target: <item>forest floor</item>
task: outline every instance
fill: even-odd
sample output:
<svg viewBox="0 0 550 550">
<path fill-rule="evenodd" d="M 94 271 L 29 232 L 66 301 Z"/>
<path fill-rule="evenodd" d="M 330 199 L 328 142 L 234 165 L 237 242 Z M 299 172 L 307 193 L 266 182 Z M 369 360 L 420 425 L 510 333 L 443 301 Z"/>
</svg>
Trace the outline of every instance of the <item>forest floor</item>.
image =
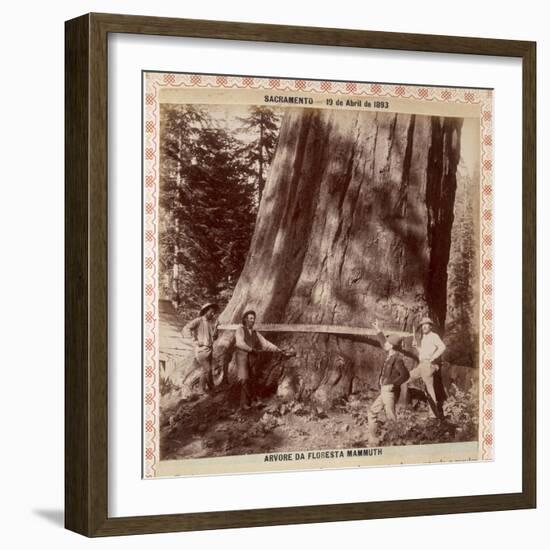
<svg viewBox="0 0 550 550">
<path fill-rule="evenodd" d="M 323 407 L 312 402 L 286 402 L 275 397 L 265 398 L 247 411 L 239 411 L 235 405 L 238 401 L 234 389 L 229 392 L 218 392 L 211 396 L 194 396 L 163 408 L 161 419 L 161 459 L 165 460 L 294 451 L 368 447 L 367 410 L 378 392 L 370 391 L 351 395 L 348 399 L 339 401 L 329 408 Z M 382 422 L 378 431 L 378 446 L 403 445 L 467 441 L 477 440 L 477 405 L 473 392 L 463 392 L 455 388 L 444 404 L 445 421 L 441 422 L 432 416 L 426 403 L 422 401 L 408 407 L 397 407 L 398 417 L 397 422 Z"/>
</svg>

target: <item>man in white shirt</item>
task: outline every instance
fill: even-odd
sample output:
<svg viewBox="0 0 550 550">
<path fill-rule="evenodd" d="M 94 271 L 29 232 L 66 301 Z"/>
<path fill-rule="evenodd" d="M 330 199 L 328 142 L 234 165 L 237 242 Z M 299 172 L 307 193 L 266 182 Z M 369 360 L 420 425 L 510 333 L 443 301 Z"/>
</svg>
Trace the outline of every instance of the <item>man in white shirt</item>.
<svg viewBox="0 0 550 550">
<path fill-rule="evenodd" d="M 438 418 L 443 419 L 442 405 L 437 398 L 434 381 L 434 374 L 438 373 L 439 367 L 436 362 L 447 348 L 437 333 L 433 332 L 433 321 L 428 317 L 424 317 L 421 321 L 420 326 L 422 334 L 420 344 L 417 343 L 415 338 L 412 344 L 417 348 L 419 361 L 418 365 L 410 372 L 410 380 L 422 378 L 426 387 L 428 395 L 431 400 L 430 405 L 434 413 Z"/>
<path fill-rule="evenodd" d="M 217 317 L 219 310 L 218 304 L 214 303 L 206 303 L 200 310 L 199 317 L 192 320 L 185 325 L 182 332 L 184 338 L 193 343 L 195 360 L 200 369 L 200 385 L 204 393 L 211 393 L 214 391 L 213 368 L 213 346 L 218 334 L 218 326 Z"/>
</svg>

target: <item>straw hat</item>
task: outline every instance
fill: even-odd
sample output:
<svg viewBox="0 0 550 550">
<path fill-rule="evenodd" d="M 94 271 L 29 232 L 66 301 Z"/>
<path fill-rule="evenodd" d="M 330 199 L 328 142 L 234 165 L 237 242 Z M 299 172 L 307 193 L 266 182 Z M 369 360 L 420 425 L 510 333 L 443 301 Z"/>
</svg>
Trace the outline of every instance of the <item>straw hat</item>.
<svg viewBox="0 0 550 550">
<path fill-rule="evenodd" d="M 215 310 L 219 310 L 219 307 L 217 303 L 207 303 L 201 307 L 200 312 L 200 316 L 204 315 L 209 309 L 214 308 Z"/>
<path fill-rule="evenodd" d="M 433 326 L 434 324 L 434 322 L 429 317 L 425 317 L 421 319 L 420 326 L 424 325 L 425 324 L 429 324 Z"/>
</svg>

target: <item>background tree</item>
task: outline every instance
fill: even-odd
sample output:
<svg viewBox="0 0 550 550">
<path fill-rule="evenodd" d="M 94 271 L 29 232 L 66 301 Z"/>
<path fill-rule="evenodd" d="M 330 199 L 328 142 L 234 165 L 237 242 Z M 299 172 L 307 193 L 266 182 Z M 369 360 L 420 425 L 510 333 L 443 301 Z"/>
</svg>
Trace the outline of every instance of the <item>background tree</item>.
<svg viewBox="0 0 550 550">
<path fill-rule="evenodd" d="M 252 135 L 252 139 L 243 144 L 241 151 L 249 166 L 249 170 L 255 181 L 258 197 L 258 204 L 260 203 L 264 190 L 267 172 L 271 163 L 276 146 L 279 132 L 281 118 L 273 109 L 263 106 L 253 106 L 249 108 L 249 116 L 245 117 L 236 117 L 242 125 L 238 130 L 240 134 L 244 133 L 247 139 Z"/>
<path fill-rule="evenodd" d="M 204 301 L 215 300 L 225 304 L 244 263 L 254 223 L 254 202 L 253 189 L 247 182 L 247 161 L 239 154 L 240 144 L 226 129 L 217 127 L 206 111 L 194 106 L 165 106 L 162 114 L 161 187 L 162 222 L 160 228 L 160 240 L 164 262 L 161 266 L 171 299 L 186 316 L 193 315 Z"/>
<path fill-rule="evenodd" d="M 179 267 L 178 261 L 180 246 L 178 217 L 174 215 L 174 210 L 179 207 L 179 190 L 185 180 L 185 167 L 190 165 L 194 157 L 196 144 L 201 129 L 209 124 L 207 113 L 199 107 L 188 105 L 181 105 L 163 104 L 160 111 L 161 117 L 160 131 L 161 135 L 160 162 L 160 195 L 159 199 L 161 214 L 159 221 L 159 264 L 161 279 L 161 298 L 172 300 L 175 305 L 179 302 L 178 291 Z"/>
<path fill-rule="evenodd" d="M 452 230 L 452 240 L 448 270 L 449 274 L 448 291 L 448 303 L 446 335 L 448 346 L 446 357 L 450 362 L 468 366 L 474 366 L 477 355 L 477 328 L 474 323 L 477 307 L 474 290 L 475 268 L 477 261 L 475 244 L 478 236 L 478 230 L 474 221 L 474 209 L 478 200 L 475 193 L 477 186 L 473 185 L 472 179 L 463 166 L 459 166 L 458 175 L 457 192 L 455 204 L 455 218 Z"/>
</svg>

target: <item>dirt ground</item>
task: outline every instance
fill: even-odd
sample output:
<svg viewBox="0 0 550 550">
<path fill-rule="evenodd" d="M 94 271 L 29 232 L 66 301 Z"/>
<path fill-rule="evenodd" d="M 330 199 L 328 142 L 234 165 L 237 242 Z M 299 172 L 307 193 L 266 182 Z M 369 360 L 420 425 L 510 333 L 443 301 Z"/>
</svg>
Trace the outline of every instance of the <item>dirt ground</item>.
<svg viewBox="0 0 550 550">
<path fill-rule="evenodd" d="M 276 397 L 263 397 L 248 411 L 238 411 L 237 387 L 208 396 L 194 396 L 163 407 L 161 418 L 161 460 L 223 456 L 290 451 L 367 447 L 367 411 L 378 392 L 371 391 L 354 394 L 327 408 L 312 402 L 283 401 Z M 478 439 L 477 403 L 473 392 L 463 392 L 454 387 L 443 407 L 447 419 L 441 422 L 433 418 L 426 403 L 422 401 L 399 407 L 397 422 L 384 422 L 383 414 L 378 433 L 380 446 L 472 441 Z"/>
</svg>

